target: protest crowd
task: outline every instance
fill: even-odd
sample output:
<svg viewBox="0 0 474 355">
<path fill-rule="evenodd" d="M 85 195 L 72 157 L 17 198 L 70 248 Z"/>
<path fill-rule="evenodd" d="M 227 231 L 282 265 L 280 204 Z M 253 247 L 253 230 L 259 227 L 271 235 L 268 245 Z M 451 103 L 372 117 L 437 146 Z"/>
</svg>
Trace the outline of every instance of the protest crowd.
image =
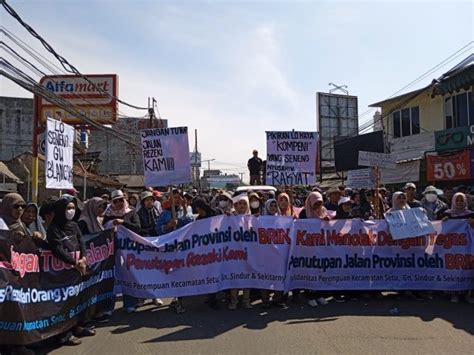
<svg viewBox="0 0 474 355">
<path fill-rule="evenodd" d="M 170 193 L 146 188 L 138 195 L 117 190 L 81 202 L 75 190 L 68 191 L 59 198 L 51 198 L 38 206 L 33 203 L 27 203 L 23 197 L 15 192 L 4 196 L 0 204 L 0 224 L 9 229 L 14 242 L 20 243 L 22 239 L 32 239 L 39 247 L 49 249 L 55 257 L 76 269 L 83 276 L 87 268 L 83 235 L 94 233 L 121 225 L 143 237 L 160 237 L 195 221 L 219 215 L 289 216 L 295 219 L 320 219 L 324 220 L 353 219 L 374 220 L 377 208 L 382 219 L 384 214 L 399 210 L 421 207 L 431 221 L 455 219 L 465 219 L 470 226 L 474 228 L 474 197 L 470 186 L 447 187 L 443 191 L 434 186 L 419 187 L 409 181 L 397 191 L 382 187 L 378 190 L 352 190 L 343 186 L 323 191 L 316 186 L 299 189 L 285 187 L 276 191 L 255 189 L 249 185 L 249 190 L 239 194 L 233 191 L 214 189 L 199 192 L 194 187 L 187 190 L 175 189 Z M 355 301 L 359 299 L 384 297 L 380 291 L 324 291 L 292 290 L 289 295 L 279 291 L 244 289 L 233 289 L 208 295 L 207 303 L 212 308 L 226 307 L 230 310 L 236 310 L 239 306 L 248 309 L 261 302 L 261 307 L 288 307 L 291 302 L 306 302 L 311 307 L 325 306 L 330 302 Z M 94 324 L 109 322 L 112 310 L 96 315 L 57 337 L 57 343 L 64 345 L 79 345 L 81 337 L 95 335 Z M 421 301 L 438 297 L 448 298 L 453 302 L 462 302 L 474 303 L 474 294 L 462 292 L 405 291 L 399 296 Z M 133 313 L 146 300 L 123 294 L 123 306 L 126 313 Z M 170 307 L 178 314 L 186 311 L 186 298 L 180 297 L 172 300 Z M 12 353 L 29 351 L 20 345 L 4 348 Z M 164 301 L 157 298 L 152 300 L 155 305 L 162 306 Z M 252 175 L 252 183 L 258 182 L 259 178 Z"/>
</svg>

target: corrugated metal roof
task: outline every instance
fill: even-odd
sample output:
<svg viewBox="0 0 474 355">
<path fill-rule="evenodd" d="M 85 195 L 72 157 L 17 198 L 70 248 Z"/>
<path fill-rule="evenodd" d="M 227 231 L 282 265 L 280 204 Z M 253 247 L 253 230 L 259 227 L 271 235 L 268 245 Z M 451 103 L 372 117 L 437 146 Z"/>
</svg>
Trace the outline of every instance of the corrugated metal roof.
<svg viewBox="0 0 474 355">
<path fill-rule="evenodd" d="M 22 182 L 14 173 L 10 171 L 6 164 L 5 164 L 2 162 L 0 162 L 0 174 L 5 176 L 7 178 L 14 181 L 16 183 L 22 183 Z"/>
</svg>

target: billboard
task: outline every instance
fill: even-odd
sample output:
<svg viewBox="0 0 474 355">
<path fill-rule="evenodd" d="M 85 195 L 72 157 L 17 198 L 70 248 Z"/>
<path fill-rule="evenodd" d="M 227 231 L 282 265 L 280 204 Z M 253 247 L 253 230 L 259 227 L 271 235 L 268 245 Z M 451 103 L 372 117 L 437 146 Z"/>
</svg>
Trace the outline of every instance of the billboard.
<svg viewBox="0 0 474 355">
<path fill-rule="evenodd" d="M 334 144 L 335 167 L 336 171 L 356 170 L 365 167 L 358 164 L 359 151 L 366 151 L 384 153 L 384 142 L 383 131 L 378 131 L 349 138 L 336 138 Z"/>
<path fill-rule="evenodd" d="M 317 119 L 320 141 L 320 164 L 322 169 L 335 167 L 334 142 L 335 138 L 348 137 L 352 137 L 358 135 L 358 101 L 357 96 L 353 96 L 318 92 L 317 97 L 318 119 Z"/>
<path fill-rule="evenodd" d="M 115 98 L 118 96 L 118 76 L 114 74 L 95 74 L 91 75 L 85 75 L 90 82 L 80 76 L 74 75 L 57 75 L 45 76 L 38 83 L 50 92 L 65 100 L 76 107 L 80 112 L 99 124 L 110 124 L 117 120 L 117 102 Z M 80 117 L 76 117 L 55 104 L 37 96 L 36 100 L 38 107 L 39 119 L 41 124 L 46 123 L 46 117 L 51 117 L 68 124 L 83 124 L 84 122 Z"/>
</svg>

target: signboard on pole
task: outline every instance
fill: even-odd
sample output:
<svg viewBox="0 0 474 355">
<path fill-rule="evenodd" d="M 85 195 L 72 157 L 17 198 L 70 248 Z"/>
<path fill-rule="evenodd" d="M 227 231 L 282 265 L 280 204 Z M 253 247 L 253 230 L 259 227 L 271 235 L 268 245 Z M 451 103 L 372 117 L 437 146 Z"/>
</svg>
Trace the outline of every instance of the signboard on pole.
<svg viewBox="0 0 474 355">
<path fill-rule="evenodd" d="M 201 168 L 201 153 L 199 152 L 190 152 L 190 159 L 191 167 Z"/>
<path fill-rule="evenodd" d="M 267 141 L 266 181 L 266 183 L 272 185 L 311 185 L 316 183 L 317 138 L 317 132 L 287 131 L 266 131 Z"/>
<path fill-rule="evenodd" d="M 77 107 L 79 111 L 98 124 L 110 124 L 116 121 L 118 105 L 116 98 L 118 95 L 118 76 L 115 74 L 99 74 L 90 75 L 84 75 L 89 81 L 80 76 L 74 75 L 56 75 L 46 76 L 41 79 L 39 84 L 52 93 L 71 104 Z M 42 98 L 37 98 L 40 123 L 44 123 L 47 117 L 51 117 L 60 120 L 65 123 L 72 124 L 85 124 L 81 118 L 70 114 L 56 104 L 48 101 Z"/>
<path fill-rule="evenodd" d="M 191 174 L 189 154 L 188 131 L 188 127 L 176 127 L 174 128 L 166 128 L 146 129 L 140 130 L 144 168 L 145 186 L 150 187 L 189 183 L 192 181 Z"/>
<path fill-rule="evenodd" d="M 46 188 L 57 189 L 68 189 L 73 188 L 73 148 L 75 136 L 75 132 L 73 127 L 64 123 L 48 117 L 47 119 L 46 144 L 46 164 L 45 168 L 46 182 Z"/>
<path fill-rule="evenodd" d="M 359 151 L 358 165 L 365 166 L 385 168 L 396 168 L 396 163 L 390 154 L 363 151 Z"/>
<path fill-rule="evenodd" d="M 353 189 L 371 189 L 375 188 L 375 183 L 376 179 L 374 170 L 371 168 L 367 168 L 365 169 L 349 170 L 346 183 L 346 186 Z"/>
</svg>

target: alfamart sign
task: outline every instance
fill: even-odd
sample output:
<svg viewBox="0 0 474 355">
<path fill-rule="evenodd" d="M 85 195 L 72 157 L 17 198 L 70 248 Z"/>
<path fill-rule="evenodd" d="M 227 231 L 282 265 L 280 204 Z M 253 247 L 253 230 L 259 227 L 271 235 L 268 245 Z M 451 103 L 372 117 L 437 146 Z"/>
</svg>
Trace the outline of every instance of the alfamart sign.
<svg viewBox="0 0 474 355">
<path fill-rule="evenodd" d="M 99 74 L 89 75 L 85 75 L 88 80 L 82 77 L 74 75 L 56 75 L 43 77 L 39 83 L 47 90 L 79 108 L 81 112 L 96 122 L 102 124 L 109 124 L 117 119 L 117 102 L 114 98 L 118 96 L 118 76 L 114 74 Z M 48 116 L 69 124 L 78 124 L 84 121 L 80 118 L 75 116 L 45 99 L 37 99 L 38 111 L 40 114 L 40 121 L 45 122 Z"/>
</svg>

